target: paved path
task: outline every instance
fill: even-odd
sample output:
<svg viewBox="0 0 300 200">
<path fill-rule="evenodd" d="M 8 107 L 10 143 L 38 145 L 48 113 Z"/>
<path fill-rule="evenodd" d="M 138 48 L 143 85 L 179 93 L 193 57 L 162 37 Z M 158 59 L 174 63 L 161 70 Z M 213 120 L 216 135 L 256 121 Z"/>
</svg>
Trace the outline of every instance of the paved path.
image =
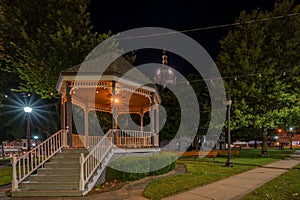
<svg viewBox="0 0 300 200">
<path fill-rule="evenodd" d="M 6 191 L 10 190 L 11 186 L 11 185 L 0 187 L 0 199 L 3 200 L 41 200 L 39 199 L 48 200 L 102 200 L 122 200 L 126 199 L 141 200 L 141 199 L 145 200 L 146 198 L 143 197 L 143 192 L 147 185 L 154 180 L 160 179 L 160 178 L 168 176 L 174 176 L 174 175 L 186 173 L 186 169 L 184 165 L 176 165 L 176 166 L 175 170 L 163 175 L 143 178 L 143 179 L 131 182 L 119 190 L 108 192 L 102 193 L 98 193 L 90 194 L 86 196 L 82 197 L 34 197 L 16 198 L 6 197 L 5 194 Z"/>
<path fill-rule="evenodd" d="M 193 200 L 234 200 L 239 199 L 269 181 L 277 177 L 286 172 L 290 169 L 296 165 L 300 163 L 300 160 L 288 159 L 290 160 L 280 160 L 280 161 L 268 164 L 262 167 L 256 168 L 245 172 L 220 181 L 215 182 L 204 186 L 198 187 L 189 191 L 165 198 L 165 200 L 182 200 L 186 199 Z"/>
<path fill-rule="evenodd" d="M 187 199 L 192 200 L 210 200 L 214 199 L 231 200 L 239 199 L 246 194 L 261 186 L 267 182 L 283 174 L 296 165 L 300 163 L 300 160 L 289 159 L 287 160 L 282 160 L 257 168 L 245 172 L 217 182 L 203 186 L 166 198 L 166 200 L 180 199 L 181 200 Z M 148 177 L 131 183 L 119 190 L 105 193 L 99 193 L 93 194 L 83 197 L 44 197 L 41 199 L 50 200 L 94 200 L 98 199 L 107 200 L 119 200 L 123 199 L 130 200 L 130 199 L 137 200 L 145 199 L 142 195 L 145 187 L 152 181 L 160 178 L 164 176 L 171 176 L 176 174 L 185 173 L 185 168 L 179 165 L 178 165 L 175 170 L 165 175 L 154 177 Z M 18 199 L 25 200 L 36 200 L 42 198 L 11 198 L 5 197 L 5 191 L 9 190 L 10 186 L 0 187 L 0 200 L 14 200 Z"/>
</svg>

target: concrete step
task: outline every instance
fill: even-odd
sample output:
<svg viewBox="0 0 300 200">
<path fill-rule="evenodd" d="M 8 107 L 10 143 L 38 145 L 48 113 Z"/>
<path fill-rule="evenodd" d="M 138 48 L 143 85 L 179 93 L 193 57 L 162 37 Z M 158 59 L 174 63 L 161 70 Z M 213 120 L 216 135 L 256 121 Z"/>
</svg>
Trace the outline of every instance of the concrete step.
<svg viewBox="0 0 300 200">
<path fill-rule="evenodd" d="M 66 182 L 79 182 L 80 178 L 79 176 L 69 175 L 60 175 L 62 176 L 56 175 L 42 175 L 34 174 L 36 175 L 32 175 L 29 177 L 29 181 L 34 182 Z"/>
<path fill-rule="evenodd" d="M 52 158 L 51 157 L 50 162 L 57 162 L 61 163 L 68 162 L 79 162 L 79 156 L 77 157 L 58 157 L 56 156 Z"/>
<path fill-rule="evenodd" d="M 80 168 L 80 164 L 79 161 L 77 162 L 53 162 L 45 163 L 44 168 L 73 168 L 78 169 Z"/>
<path fill-rule="evenodd" d="M 79 190 L 79 182 L 28 182 L 30 181 L 21 183 L 21 189 L 24 190 L 60 190 L 58 189 L 65 190 Z"/>
<path fill-rule="evenodd" d="M 60 157 L 69 158 L 67 157 L 74 158 L 78 158 L 79 160 L 80 154 L 78 153 L 60 153 L 58 154 L 54 157 Z"/>
<path fill-rule="evenodd" d="M 63 148 L 61 153 L 79 153 L 77 154 L 84 153 L 89 153 L 89 150 L 85 148 Z"/>
<path fill-rule="evenodd" d="M 36 174 L 41 175 L 70 175 L 79 176 L 80 172 L 80 169 L 72 168 L 40 168 L 39 170 L 38 168 L 38 173 Z"/>
<path fill-rule="evenodd" d="M 80 197 L 82 196 L 82 192 L 78 190 L 64 190 L 58 189 L 60 190 L 23 190 L 12 192 L 12 197 Z"/>
</svg>

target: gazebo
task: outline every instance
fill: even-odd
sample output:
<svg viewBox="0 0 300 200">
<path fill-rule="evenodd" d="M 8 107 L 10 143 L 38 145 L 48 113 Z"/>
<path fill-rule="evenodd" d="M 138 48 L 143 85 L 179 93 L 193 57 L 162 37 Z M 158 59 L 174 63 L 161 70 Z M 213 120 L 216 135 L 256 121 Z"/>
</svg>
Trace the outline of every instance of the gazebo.
<svg viewBox="0 0 300 200">
<path fill-rule="evenodd" d="M 112 126 L 108 133 L 113 134 L 112 141 L 116 147 L 129 148 L 159 147 L 159 105 L 161 101 L 159 94 L 156 88 L 155 84 L 145 84 L 147 78 L 142 73 L 136 69 L 127 61 L 123 57 L 119 57 L 107 67 L 105 71 L 99 75 L 97 68 L 99 63 L 95 62 L 90 62 L 86 64 L 90 66 L 82 70 L 81 65 L 72 67 L 61 72 L 57 85 L 57 89 L 61 95 L 61 125 L 62 129 L 68 130 L 68 147 L 93 147 L 103 136 L 103 132 L 90 133 L 89 127 L 91 125 L 89 112 L 93 111 L 98 111 L 112 114 Z M 134 114 L 138 114 L 140 119 L 140 124 L 129 130 L 124 129 L 118 125 L 118 118 L 123 114 L 127 115 Z M 75 119 L 76 117 L 73 112 L 74 104 L 83 110 L 83 116 L 79 119 Z M 149 112 L 150 120 L 150 126 L 144 131 L 144 115 Z M 81 132 L 77 130 L 77 134 L 75 134 L 74 127 L 74 121 L 77 126 L 79 123 Z"/>
<path fill-rule="evenodd" d="M 61 72 L 57 85 L 57 89 L 61 95 L 61 130 L 51 136 L 37 146 L 18 158 L 13 156 L 12 164 L 13 168 L 12 195 L 17 197 L 34 196 L 82 196 L 88 193 L 98 181 L 102 181 L 101 177 L 111 159 L 115 156 L 131 154 L 151 154 L 160 151 L 159 144 L 159 105 L 161 100 L 155 86 L 141 72 L 131 65 L 122 57 L 116 56 L 104 72 L 99 73 L 99 62 L 91 61 L 80 66 L 75 66 Z M 92 118 L 89 113 L 98 111 L 113 115 L 110 129 L 104 131 L 100 128 L 98 118 Z M 134 123 L 128 129 L 118 125 L 118 117 L 125 115 L 136 114 L 140 116 L 139 124 Z M 150 116 L 150 126 L 144 126 L 144 116 L 147 112 Z M 88 127 L 94 124 L 98 125 L 99 129 L 92 129 Z M 78 109 L 82 110 L 78 115 Z M 100 64 L 104 62 L 102 58 Z"/>
</svg>

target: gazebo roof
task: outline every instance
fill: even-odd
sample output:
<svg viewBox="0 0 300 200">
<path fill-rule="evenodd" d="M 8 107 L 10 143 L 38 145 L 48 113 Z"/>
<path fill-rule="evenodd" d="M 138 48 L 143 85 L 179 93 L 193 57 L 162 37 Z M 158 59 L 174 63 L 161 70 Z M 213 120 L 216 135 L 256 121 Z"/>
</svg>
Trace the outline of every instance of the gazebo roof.
<svg viewBox="0 0 300 200">
<path fill-rule="evenodd" d="M 82 65 L 82 64 L 77 65 L 64 70 L 61 72 L 56 86 L 56 87 L 59 92 L 61 88 L 64 81 L 80 80 L 81 78 L 84 80 L 98 80 L 101 74 L 100 80 L 113 80 L 117 81 L 121 79 L 127 80 L 139 84 L 145 84 L 152 89 L 156 89 L 156 84 L 146 84 L 152 81 L 137 69 L 124 58 L 121 56 L 113 62 L 107 67 L 103 73 L 99 71 L 100 65 L 104 62 L 98 62 L 93 60 L 86 62 Z"/>
</svg>

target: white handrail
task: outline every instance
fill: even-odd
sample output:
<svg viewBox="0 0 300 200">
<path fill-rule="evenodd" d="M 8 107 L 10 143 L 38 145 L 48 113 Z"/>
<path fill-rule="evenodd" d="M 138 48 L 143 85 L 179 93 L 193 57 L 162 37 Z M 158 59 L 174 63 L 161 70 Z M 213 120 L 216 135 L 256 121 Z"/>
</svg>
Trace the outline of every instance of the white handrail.
<svg viewBox="0 0 300 200">
<path fill-rule="evenodd" d="M 66 132 L 68 131 L 62 130 L 58 131 L 58 132 L 51 136 L 33 149 L 28 152 L 19 158 L 15 157 L 14 156 L 12 162 L 13 172 L 12 187 L 12 191 L 16 191 L 18 189 L 18 185 L 26 178 L 42 165 L 54 155 L 63 148 L 67 146 L 67 139 Z"/>
<path fill-rule="evenodd" d="M 81 191 L 84 191 L 88 182 L 98 168 L 105 157 L 110 150 L 113 146 L 112 140 L 113 138 L 113 130 L 109 130 L 108 132 L 98 143 L 90 152 L 87 156 L 84 156 L 84 154 L 81 154 L 80 159 L 80 167 L 81 165 L 80 172 L 80 181 L 79 186 Z"/>
</svg>

